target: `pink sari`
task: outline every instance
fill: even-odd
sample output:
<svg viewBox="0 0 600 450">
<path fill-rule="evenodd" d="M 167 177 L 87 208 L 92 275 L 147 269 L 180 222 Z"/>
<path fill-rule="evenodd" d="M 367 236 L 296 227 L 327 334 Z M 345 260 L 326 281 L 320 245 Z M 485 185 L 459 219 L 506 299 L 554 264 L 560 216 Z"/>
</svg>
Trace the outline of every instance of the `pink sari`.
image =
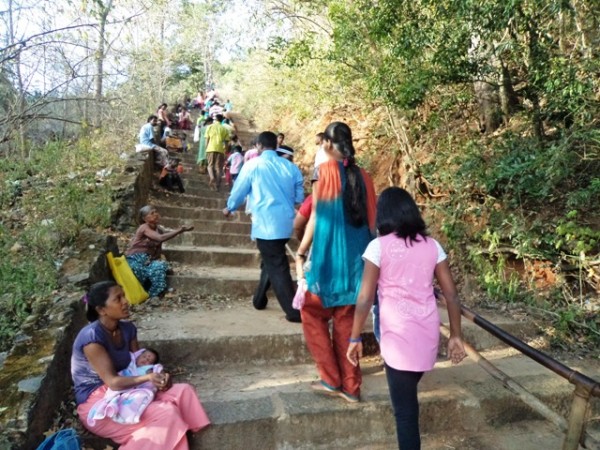
<svg viewBox="0 0 600 450">
<path fill-rule="evenodd" d="M 211 424 L 201 404 L 193 387 L 187 384 L 174 384 L 169 390 L 158 392 L 154 401 L 149 404 L 142 415 L 140 423 L 134 424 L 119 424 L 108 418 L 96 421 L 93 427 L 87 425 L 88 413 L 95 403 L 103 398 L 108 388 L 104 385 L 93 392 L 85 403 L 79 405 L 77 409 L 81 421 L 92 433 L 112 440 L 120 445 L 120 450 L 189 450 L 186 434 L 188 430 L 195 432 Z"/>
</svg>

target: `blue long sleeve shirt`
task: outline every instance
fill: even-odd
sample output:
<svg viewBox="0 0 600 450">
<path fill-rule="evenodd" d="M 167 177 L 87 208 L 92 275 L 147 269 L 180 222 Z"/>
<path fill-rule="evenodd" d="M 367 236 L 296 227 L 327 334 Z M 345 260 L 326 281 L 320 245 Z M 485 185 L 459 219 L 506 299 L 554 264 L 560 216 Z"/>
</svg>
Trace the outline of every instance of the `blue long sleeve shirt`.
<svg viewBox="0 0 600 450">
<path fill-rule="evenodd" d="M 149 122 L 140 128 L 139 141 L 140 144 L 152 147 L 154 145 L 153 140 L 153 128 L 152 124 Z"/>
<path fill-rule="evenodd" d="M 243 165 L 227 202 L 227 209 L 232 212 L 241 206 L 248 194 L 252 207 L 252 227 L 251 236 L 252 240 L 259 239 L 269 240 L 290 238 L 293 231 L 293 223 L 295 215 L 294 205 L 302 203 L 304 198 L 302 174 L 297 166 L 286 159 L 281 157 L 273 150 L 264 150 L 260 156 L 252 159 Z"/>
</svg>

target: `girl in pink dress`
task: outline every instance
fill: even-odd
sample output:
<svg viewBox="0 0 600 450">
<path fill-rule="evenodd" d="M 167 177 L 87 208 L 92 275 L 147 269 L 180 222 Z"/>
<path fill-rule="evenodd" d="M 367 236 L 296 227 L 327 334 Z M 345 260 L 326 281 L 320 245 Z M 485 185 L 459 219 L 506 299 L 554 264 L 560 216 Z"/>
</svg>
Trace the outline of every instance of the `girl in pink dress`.
<svg viewBox="0 0 600 450">
<path fill-rule="evenodd" d="M 446 302 L 450 324 L 450 338 L 448 344 L 448 356 L 455 365 L 466 356 L 461 336 L 461 319 L 460 304 L 445 252 L 436 240 L 427 236 L 426 226 L 414 201 L 407 191 L 393 186 L 383 191 L 378 200 L 376 221 L 379 237 L 369 244 L 363 255 L 365 263 L 361 287 L 356 305 L 353 327 L 346 356 L 355 366 L 362 355 L 361 333 L 378 289 L 381 340 L 380 345 L 396 422 L 398 445 L 403 450 L 420 450 L 420 443 L 417 386 L 424 372 L 432 370 L 437 357 L 440 321 L 433 286 L 434 276 L 441 286 Z"/>
</svg>

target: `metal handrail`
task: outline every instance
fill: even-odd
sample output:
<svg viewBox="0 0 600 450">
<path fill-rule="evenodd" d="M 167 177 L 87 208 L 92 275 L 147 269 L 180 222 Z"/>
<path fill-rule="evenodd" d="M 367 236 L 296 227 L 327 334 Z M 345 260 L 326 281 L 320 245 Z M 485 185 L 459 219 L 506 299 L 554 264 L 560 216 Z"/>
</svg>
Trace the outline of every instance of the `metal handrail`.
<svg viewBox="0 0 600 450">
<path fill-rule="evenodd" d="M 591 396 L 600 397 L 600 383 L 593 379 L 563 364 L 544 353 L 534 348 L 493 324 L 462 304 L 461 312 L 464 317 L 528 357 L 575 385 L 574 395 L 567 431 L 563 445 L 563 450 L 577 450 L 580 443 L 586 449 L 585 441 L 586 433 L 585 422 Z"/>
</svg>

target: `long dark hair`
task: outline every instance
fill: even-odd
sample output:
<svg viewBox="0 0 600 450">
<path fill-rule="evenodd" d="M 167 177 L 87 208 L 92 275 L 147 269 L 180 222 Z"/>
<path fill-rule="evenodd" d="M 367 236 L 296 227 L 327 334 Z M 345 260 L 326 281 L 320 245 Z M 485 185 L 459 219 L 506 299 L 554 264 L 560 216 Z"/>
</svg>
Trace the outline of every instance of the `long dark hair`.
<svg viewBox="0 0 600 450">
<path fill-rule="evenodd" d="M 391 187 L 386 189 L 380 194 L 377 205 L 376 225 L 380 235 L 386 235 L 392 233 L 405 240 L 409 239 L 411 243 L 420 241 L 419 236 L 426 240 L 428 234 L 426 225 L 414 200 L 406 190 L 398 187 Z"/>
<path fill-rule="evenodd" d="M 331 141 L 333 146 L 344 158 L 344 167 L 347 181 L 344 188 L 343 196 L 344 206 L 351 224 L 357 227 L 369 224 L 368 223 L 366 197 L 366 190 L 360 169 L 355 163 L 355 150 L 353 146 L 351 129 L 348 125 L 342 122 L 333 122 L 327 126 L 324 135 L 324 139 Z"/>
<path fill-rule="evenodd" d="M 98 307 L 104 307 L 109 296 L 109 292 L 111 288 L 118 285 L 115 281 L 101 281 L 93 284 L 86 295 L 87 299 L 87 304 L 86 317 L 89 322 L 93 322 L 99 318 L 99 315 L 96 309 Z"/>
</svg>

